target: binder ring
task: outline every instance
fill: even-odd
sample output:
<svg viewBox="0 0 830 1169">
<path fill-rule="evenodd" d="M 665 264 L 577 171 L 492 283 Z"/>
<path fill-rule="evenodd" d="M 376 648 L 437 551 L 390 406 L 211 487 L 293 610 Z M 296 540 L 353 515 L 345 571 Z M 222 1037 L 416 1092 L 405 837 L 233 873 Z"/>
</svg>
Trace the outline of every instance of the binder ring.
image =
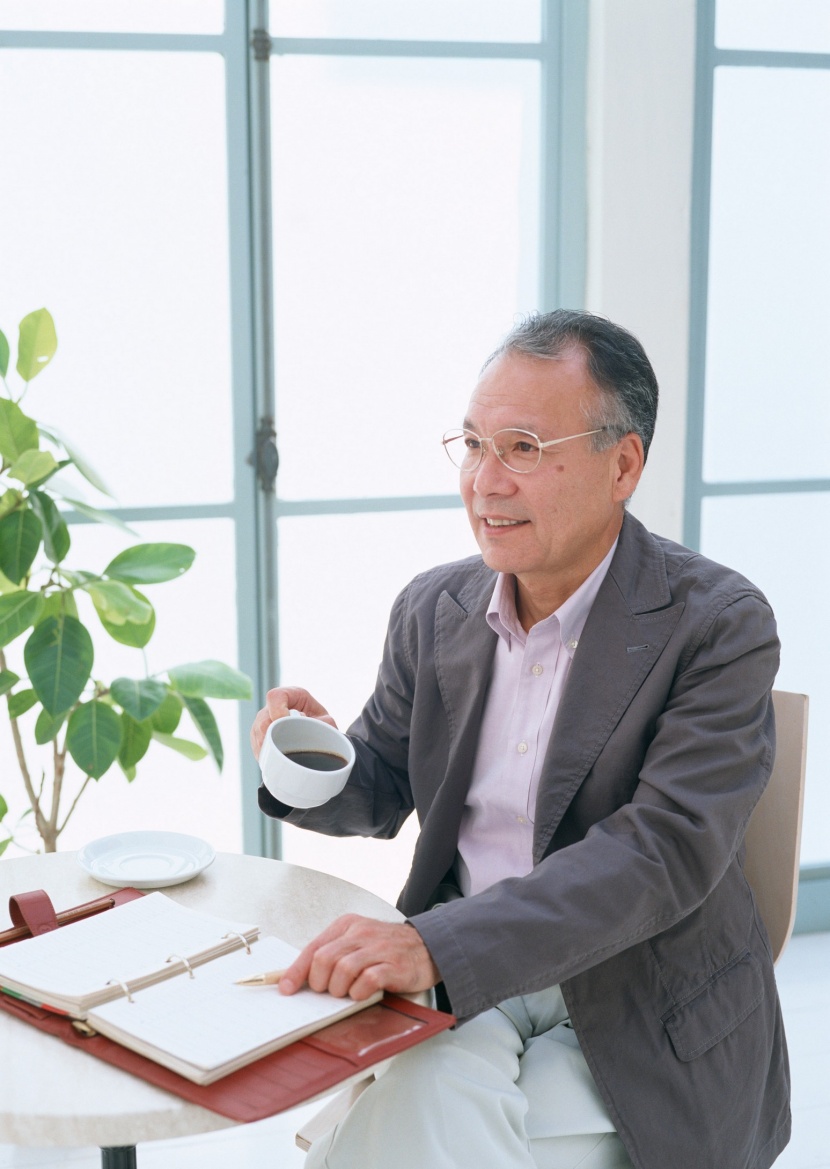
<svg viewBox="0 0 830 1169">
<path fill-rule="evenodd" d="M 118 985 L 124 993 L 128 1002 L 132 1003 L 134 1002 L 128 983 L 116 978 L 107 981 L 106 985 Z"/>
<path fill-rule="evenodd" d="M 247 938 L 242 934 L 235 931 L 232 931 L 223 935 L 223 938 L 238 938 L 244 947 L 247 954 L 251 955 L 251 947 Z"/>
<path fill-rule="evenodd" d="M 166 963 L 170 963 L 174 961 L 179 961 L 185 966 L 188 972 L 189 978 L 193 979 L 195 976 L 191 965 L 188 959 L 178 954 L 172 954 L 165 961 Z"/>
</svg>

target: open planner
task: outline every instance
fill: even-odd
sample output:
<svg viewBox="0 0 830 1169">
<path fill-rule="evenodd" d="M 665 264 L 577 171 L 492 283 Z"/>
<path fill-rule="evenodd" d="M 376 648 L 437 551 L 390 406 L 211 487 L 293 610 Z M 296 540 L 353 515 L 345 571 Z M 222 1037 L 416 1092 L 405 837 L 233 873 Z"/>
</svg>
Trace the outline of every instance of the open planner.
<svg viewBox="0 0 830 1169">
<path fill-rule="evenodd" d="M 379 1000 L 381 995 L 358 1003 L 305 989 L 291 996 L 281 995 L 276 986 L 250 987 L 236 985 L 236 980 L 289 966 L 299 951 L 275 937 L 261 937 L 257 927 L 189 909 L 156 892 L 121 905 L 117 909 L 0 949 L 0 988 L 8 995 L 78 1020 L 90 1032 L 100 1033 L 200 1085 L 206 1085 Z"/>
</svg>

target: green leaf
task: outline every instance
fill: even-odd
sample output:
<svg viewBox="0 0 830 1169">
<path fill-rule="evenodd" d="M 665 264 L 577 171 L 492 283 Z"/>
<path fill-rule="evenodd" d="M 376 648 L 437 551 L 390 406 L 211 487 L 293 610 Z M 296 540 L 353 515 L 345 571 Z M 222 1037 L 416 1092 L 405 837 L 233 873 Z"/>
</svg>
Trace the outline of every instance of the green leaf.
<svg viewBox="0 0 830 1169">
<path fill-rule="evenodd" d="M 0 519 L 0 569 L 10 581 L 18 584 L 26 577 L 38 551 L 43 533 L 41 522 L 29 507 L 23 507 Z"/>
<path fill-rule="evenodd" d="M 93 642 L 84 625 L 77 619 L 67 615 L 62 617 L 51 617 L 37 625 L 24 646 L 24 659 L 30 681 L 45 709 L 53 715 L 66 711 L 76 702 L 90 677 L 94 656 Z"/>
<path fill-rule="evenodd" d="M 94 581 L 83 586 L 90 596 L 101 620 L 117 626 L 126 624 L 143 625 L 153 616 L 153 609 L 150 603 L 142 598 L 129 586 L 117 580 Z"/>
<path fill-rule="evenodd" d="M 112 497 L 112 494 L 100 476 L 91 466 L 80 452 L 57 429 L 38 424 L 39 433 L 56 446 L 63 448 L 70 460 L 85 479 L 101 493 Z"/>
<path fill-rule="evenodd" d="M 43 608 L 44 603 L 42 595 L 38 592 L 30 592 L 23 589 L 0 597 L 0 647 L 8 644 L 37 621 Z"/>
<path fill-rule="evenodd" d="M 122 728 L 122 738 L 117 760 L 130 778 L 129 772 L 145 755 L 149 747 L 152 737 L 152 729 L 149 722 L 138 721 L 126 713 L 121 716 Z"/>
<path fill-rule="evenodd" d="M 243 673 L 219 661 L 207 660 L 176 667 L 167 671 L 173 687 L 183 695 L 198 697 L 209 697 L 223 699 L 248 699 L 252 697 L 252 688 L 250 679 Z"/>
<path fill-rule="evenodd" d="M 184 696 L 184 703 L 215 761 L 220 772 L 223 766 L 223 748 L 220 734 L 216 720 L 209 706 L 202 698 Z"/>
<path fill-rule="evenodd" d="M 0 595 L 4 595 L 9 593 L 16 592 L 21 590 L 21 586 L 13 583 L 0 571 Z"/>
<path fill-rule="evenodd" d="M 37 703 L 38 699 L 34 690 L 29 688 L 8 696 L 8 709 L 9 717 L 14 719 L 20 717 L 30 709 Z"/>
<path fill-rule="evenodd" d="M 42 308 L 27 315 L 20 323 L 17 370 L 24 381 L 29 382 L 50 362 L 57 348 L 57 339 L 53 319 L 47 309 Z"/>
<path fill-rule="evenodd" d="M 50 452 L 31 449 L 23 452 L 8 470 L 8 476 L 21 482 L 25 485 L 36 483 L 43 480 L 60 467 Z"/>
<path fill-rule="evenodd" d="M 38 448 L 39 439 L 36 423 L 24 413 L 17 404 L 4 398 L 0 400 L 0 453 L 7 462 L 14 463 L 26 450 Z"/>
<path fill-rule="evenodd" d="M 0 843 L 0 856 L 2 856 L 10 844 L 12 843 L 13 837 L 9 836 L 9 837 Z"/>
<path fill-rule="evenodd" d="M 151 721 L 153 730 L 166 734 L 172 734 L 178 727 L 182 711 L 182 699 L 168 688 L 164 700 L 152 716 Z"/>
<path fill-rule="evenodd" d="M 7 669 L 5 669 L 0 672 L 0 696 L 4 695 L 14 687 L 20 679 L 18 675 Z"/>
<path fill-rule="evenodd" d="M 113 699 L 135 720 L 142 721 L 151 717 L 160 707 L 167 695 L 167 688 L 165 684 L 151 679 L 135 680 L 120 676 L 112 682 L 110 689 Z"/>
<path fill-rule="evenodd" d="M 208 754 L 207 750 L 198 744 L 191 741 L 178 738 L 153 730 L 152 737 L 161 744 L 180 753 L 190 760 L 197 761 L 205 758 Z"/>
<path fill-rule="evenodd" d="M 7 373 L 10 355 L 10 347 L 6 337 L 0 330 L 0 377 L 5 378 Z"/>
<path fill-rule="evenodd" d="M 52 717 L 46 710 L 41 710 L 38 716 L 35 727 L 35 740 L 38 745 L 44 745 L 56 738 L 66 718 L 66 711 Z"/>
<path fill-rule="evenodd" d="M 76 764 L 87 775 L 98 780 L 116 760 L 121 744 L 122 729 L 120 717 L 106 704 L 95 699 L 79 706 L 70 717 L 67 730 L 67 748 Z"/>
<path fill-rule="evenodd" d="M 49 489 L 57 494 L 78 513 L 96 522 L 108 524 L 131 536 L 135 536 L 136 532 L 119 518 L 110 512 L 96 508 L 72 496 L 66 494 L 55 479 Z"/>
<path fill-rule="evenodd" d="M 44 548 L 47 556 L 53 563 L 58 564 L 65 558 L 71 543 L 68 528 L 58 508 L 50 496 L 43 492 L 33 490 L 30 494 L 31 506 L 40 519 L 43 529 Z"/>
<path fill-rule="evenodd" d="M 16 489 L 9 488 L 0 498 L 0 518 L 14 510 L 23 502 L 24 497 L 22 493 Z"/>
<path fill-rule="evenodd" d="M 135 766 L 129 766 L 125 767 L 119 760 L 119 764 L 128 782 L 133 782 L 137 775 L 137 770 Z"/>
<path fill-rule="evenodd" d="M 99 613 L 99 617 L 104 628 L 114 640 L 122 644 L 137 648 L 143 648 L 149 641 L 153 634 L 155 626 L 155 613 L 146 597 L 136 590 L 132 590 L 138 598 L 150 607 L 150 619 L 144 624 L 128 622 L 117 624 L 108 620 Z"/>
<path fill-rule="evenodd" d="M 8 807 L 7 803 L 2 795 L 0 795 L 0 821 L 5 818 L 5 816 L 8 812 Z"/>
<path fill-rule="evenodd" d="M 136 545 L 127 549 L 114 558 L 104 571 L 103 575 L 131 584 L 143 584 L 158 583 L 177 578 L 189 569 L 195 557 L 195 551 L 188 546 L 169 543 L 149 543 Z"/>
<path fill-rule="evenodd" d="M 59 589 L 46 597 L 39 617 L 35 624 L 51 616 L 58 617 L 66 615 L 78 618 L 78 610 L 74 595 L 70 589 Z"/>
</svg>

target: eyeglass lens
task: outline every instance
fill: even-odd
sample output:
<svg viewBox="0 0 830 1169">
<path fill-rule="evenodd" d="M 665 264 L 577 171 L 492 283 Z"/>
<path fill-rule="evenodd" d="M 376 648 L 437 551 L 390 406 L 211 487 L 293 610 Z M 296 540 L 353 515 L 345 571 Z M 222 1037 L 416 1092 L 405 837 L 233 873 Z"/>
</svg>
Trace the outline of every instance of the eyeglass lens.
<svg viewBox="0 0 830 1169">
<path fill-rule="evenodd" d="M 508 429 L 497 432 L 490 440 L 484 440 L 474 432 L 465 430 L 449 431 L 444 438 L 444 445 L 451 460 L 461 471 L 471 471 L 477 468 L 482 458 L 484 448 L 488 441 L 492 443 L 495 453 L 502 463 L 510 469 L 519 473 L 526 473 L 535 469 L 540 462 L 541 454 L 538 437 L 523 430 Z"/>
</svg>

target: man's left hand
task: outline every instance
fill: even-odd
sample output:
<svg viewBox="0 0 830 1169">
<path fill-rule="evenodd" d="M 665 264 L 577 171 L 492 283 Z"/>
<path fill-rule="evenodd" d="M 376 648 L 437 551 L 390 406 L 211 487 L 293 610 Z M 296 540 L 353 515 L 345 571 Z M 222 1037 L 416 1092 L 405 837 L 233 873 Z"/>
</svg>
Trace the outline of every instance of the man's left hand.
<svg viewBox="0 0 830 1169">
<path fill-rule="evenodd" d="M 327 991 L 338 998 L 348 996 L 357 1001 L 366 999 L 379 990 L 401 993 L 411 993 L 428 989 L 440 981 L 440 974 L 417 930 L 408 924 L 387 923 L 356 915 L 347 915 L 337 919 L 304 949 L 279 982 L 280 993 L 291 994 L 307 983 L 314 991 Z"/>
</svg>

